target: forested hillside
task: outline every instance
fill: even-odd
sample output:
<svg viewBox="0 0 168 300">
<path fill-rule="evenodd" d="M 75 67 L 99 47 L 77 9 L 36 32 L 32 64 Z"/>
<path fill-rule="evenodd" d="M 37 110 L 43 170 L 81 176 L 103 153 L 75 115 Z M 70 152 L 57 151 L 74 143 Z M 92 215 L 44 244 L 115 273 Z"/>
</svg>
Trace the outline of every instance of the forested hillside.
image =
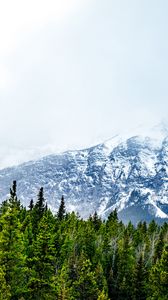
<svg viewBox="0 0 168 300">
<path fill-rule="evenodd" d="M 26 299 L 37 300 L 106 300 L 110 299 L 117 300 L 141 300 L 149 299 L 164 300 L 168 299 L 168 223 L 158 226 L 153 220 L 149 225 L 142 221 L 135 227 L 130 223 L 126 225 L 119 221 L 116 210 L 111 213 L 106 221 L 101 220 L 96 213 L 87 220 L 82 219 L 74 213 L 67 213 L 63 196 L 56 216 L 49 210 L 45 201 L 43 188 L 40 189 L 36 203 L 31 200 L 28 210 L 22 206 L 16 196 L 16 184 L 14 180 L 9 199 L 3 202 L 0 209 L 0 300 L 22 300 Z"/>
</svg>

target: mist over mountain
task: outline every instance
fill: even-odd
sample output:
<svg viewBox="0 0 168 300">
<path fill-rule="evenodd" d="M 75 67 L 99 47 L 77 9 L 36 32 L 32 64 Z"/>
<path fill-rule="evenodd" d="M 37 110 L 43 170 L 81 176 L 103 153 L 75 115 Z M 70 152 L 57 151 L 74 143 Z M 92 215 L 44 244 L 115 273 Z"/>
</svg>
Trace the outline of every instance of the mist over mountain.
<svg viewBox="0 0 168 300">
<path fill-rule="evenodd" d="M 96 146 L 87 149 L 75 151 L 67 151 L 60 154 L 46 156 L 40 159 L 31 161 L 17 166 L 0 170 L 0 197 L 1 201 L 7 198 L 10 186 L 13 180 L 17 180 L 18 190 L 18 196 L 23 204 L 27 206 L 32 198 L 35 200 L 40 187 L 44 186 L 45 197 L 49 207 L 55 212 L 59 207 L 61 195 L 64 195 L 67 211 L 78 211 L 81 216 L 85 218 L 96 211 L 102 218 L 106 218 L 112 210 L 117 209 L 120 218 L 125 222 L 131 220 L 134 224 L 141 220 L 149 221 L 154 218 L 160 223 L 168 219 L 168 132 L 167 127 L 160 125 L 146 131 L 143 128 L 139 128 L 134 131 L 124 135 L 116 135 L 109 140 Z"/>
</svg>

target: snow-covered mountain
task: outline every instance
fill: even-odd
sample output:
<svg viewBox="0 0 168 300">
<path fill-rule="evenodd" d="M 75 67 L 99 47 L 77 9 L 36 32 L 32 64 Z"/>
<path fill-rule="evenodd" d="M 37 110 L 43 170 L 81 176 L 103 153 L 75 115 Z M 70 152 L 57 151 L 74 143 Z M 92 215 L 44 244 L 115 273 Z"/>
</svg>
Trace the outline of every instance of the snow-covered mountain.
<svg viewBox="0 0 168 300">
<path fill-rule="evenodd" d="M 31 198 L 35 199 L 40 187 L 44 186 L 45 196 L 49 206 L 53 211 L 57 210 L 60 203 L 61 196 L 64 195 L 67 209 L 78 211 L 82 217 L 87 217 L 96 210 L 101 217 L 107 217 L 110 212 L 116 208 L 118 210 L 119 216 L 125 223 L 131 220 L 135 223 L 140 220 L 150 220 L 154 218 L 160 221 L 168 220 L 168 132 L 166 128 L 158 126 L 147 132 L 137 129 L 135 134 L 128 134 L 121 136 L 116 136 L 106 142 L 85 150 L 73 151 L 68 151 L 61 154 L 54 155 L 50 155 L 38 160 L 29 162 L 18 166 L 4 169 L 0 171 L 0 200 L 6 199 L 11 184 L 13 180 L 17 180 L 18 190 L 18 195 L 24 205 L 28 205 Z"/>
</svg>

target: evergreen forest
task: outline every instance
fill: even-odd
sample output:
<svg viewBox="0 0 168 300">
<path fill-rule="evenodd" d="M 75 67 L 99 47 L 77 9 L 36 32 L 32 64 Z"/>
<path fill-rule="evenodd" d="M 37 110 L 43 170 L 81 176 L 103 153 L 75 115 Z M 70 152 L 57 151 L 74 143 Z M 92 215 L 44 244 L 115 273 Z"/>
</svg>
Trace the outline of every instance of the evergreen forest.
<svg viewBox="0 0 168 300">
<path fill-rule="evenodd" d="M 66 212 L 66 199 L 60 199 L 60 206 L 57 213 L 53 214 L 47 206 L 44 194 L 43 188 L 40 188 L 36 201 L 31 200 L 28 208 L 23 207 L 17 197 L 16 182 L 15 180 L 10 190 L 10 197 L 2 203 L 0 209 L 0 300 L 100 300 L 143 300 L 147 299 L 168 300 L 168 223 L 158 225 L 154 220 L 148 224 L 140 221 L 135 227 L 131 223 L 124 225 L 118 218 L 116 210 L 110 213 L 107 219 L 103 220 L 95 213 L 86 220 L 81 219 L 79 214 Z"/>
</svg>

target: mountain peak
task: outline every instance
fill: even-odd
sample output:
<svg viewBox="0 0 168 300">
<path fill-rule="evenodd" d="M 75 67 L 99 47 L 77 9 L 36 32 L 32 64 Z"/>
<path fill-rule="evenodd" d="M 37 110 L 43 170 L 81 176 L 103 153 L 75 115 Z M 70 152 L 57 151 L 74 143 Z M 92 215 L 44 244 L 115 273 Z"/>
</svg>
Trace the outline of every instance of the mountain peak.
<svg viewBox="0 0 168 300">
<path fill-rule="evenodd" d="M 130 139 L 135 139 L 137 142 L 150 144 L 151 147 L 155 148 L 159 148 L 161 147 L 164 140 L 164 139 L 168 137 L 168 126 L 163 122 L 151 127 L 148 127 L 144 125 L 140 125 L 137 127 L 131 130 L 123 131 L 122 133 L 114 135 L 112 138 L 105 141 L 104 144 L 107 154 L 111 152 L 114 148 L 120 144 L 123 144 Z"/>
<path fill-rule="evenodd" d="M 116 208 L 121 219 L 125 222 L 131 220 L 135 223 L 141 220 L 150 220 L 154 218 L 160 221 L 168 218 L 168 143 L 165 142 L 168 135 L 167 127 L 162 124 L 153 127 L 149 130 L 145 130 L 140 126 L 130 133 L 116 135 L 102 144 L 86 149 L 77 151 L 69 151 L 55 155 L 50 155 L 38 160 L 0 171 L 0 199 L 5 200 L 8 194 L 9 188 L 13 180 L 17 179 L 18 187 L 18 196 L 23 204 L 27 206 L 32 198 L 35 199 L 40 187 L 43 185 L 48 205 L 53 211 L 57 210 L 59 206 L 61 196 L 64 195 L 68 211 L 75 210 L 84 218 L 97 211 L 102 217 L 107 217 L 110 212 Z"/>
</svg>

